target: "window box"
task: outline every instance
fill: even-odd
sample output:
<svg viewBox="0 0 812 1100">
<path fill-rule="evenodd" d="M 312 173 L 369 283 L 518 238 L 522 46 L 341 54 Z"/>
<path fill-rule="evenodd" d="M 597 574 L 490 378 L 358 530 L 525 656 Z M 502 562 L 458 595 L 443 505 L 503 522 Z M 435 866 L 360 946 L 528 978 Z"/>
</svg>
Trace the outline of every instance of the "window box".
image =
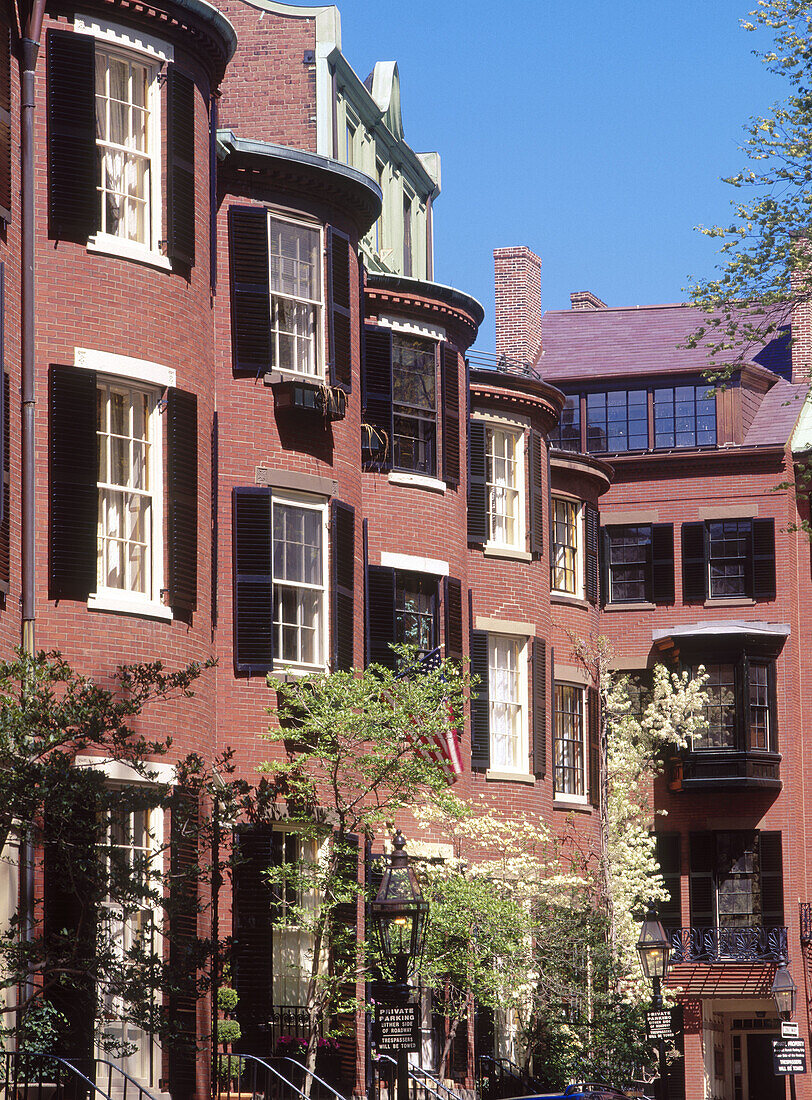
<svg viewBox="0 0 812 1100">
<path fill-rule="evenodd" d="M 272 384 L 276 410 L 293 409 L 314 412 L 322 416 L 328 421 L 338 421 L 344 419 L 346 412 L 346 395 L 342 389 L 296 379 L 287 379 Z"/>
</svg>

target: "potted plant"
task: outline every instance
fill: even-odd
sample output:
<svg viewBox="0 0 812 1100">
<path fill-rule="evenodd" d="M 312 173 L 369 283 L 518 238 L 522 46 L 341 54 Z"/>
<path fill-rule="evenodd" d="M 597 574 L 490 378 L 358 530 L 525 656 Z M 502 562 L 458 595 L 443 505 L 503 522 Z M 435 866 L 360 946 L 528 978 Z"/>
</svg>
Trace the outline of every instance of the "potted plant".
<svg viewBox="0 0 812 1100">
<path fill-rule="evenodd" d="M 230 1048 L 241 1039 L 241 1028 L 239 1022 L 232 1017 L 239 1001 L 239 994 L 229 986 L 223 986 L 218 989 L 217 998 L 218 1008 L 222 1016 L 217 1022 L 217 1044 L 224 1049 L 218 1056 L 218 1092 L 226 1092 L 229 1096 L 251 1098 L 253 1092 L 241 1093 L 240 1086 L 245 1066 L 245 1059 L 239 1055 L 232 1054 Z"/>
</svg>

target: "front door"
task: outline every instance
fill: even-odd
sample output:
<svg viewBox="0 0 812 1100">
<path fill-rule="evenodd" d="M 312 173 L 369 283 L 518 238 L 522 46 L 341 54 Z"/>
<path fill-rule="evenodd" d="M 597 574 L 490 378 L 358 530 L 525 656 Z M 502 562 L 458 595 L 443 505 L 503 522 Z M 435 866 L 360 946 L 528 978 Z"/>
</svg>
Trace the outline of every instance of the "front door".
<svg viewBox="0 0 812 1100">
<path fill-rule="evenodd" d="M 747 1060 L 748 1100 L 784 1100 L 786 1093 L 784 1076 L 776 1076 L 773 1071 L 772 1039 L 777 1036 L 749 1033 L 747 1037 Z"/>
</svg>

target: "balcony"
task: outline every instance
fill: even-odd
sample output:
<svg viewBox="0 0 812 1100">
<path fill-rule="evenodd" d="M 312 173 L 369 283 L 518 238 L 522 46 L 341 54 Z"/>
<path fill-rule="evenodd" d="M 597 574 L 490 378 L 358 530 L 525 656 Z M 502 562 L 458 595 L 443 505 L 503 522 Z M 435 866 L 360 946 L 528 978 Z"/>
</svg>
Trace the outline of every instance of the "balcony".
<svg viewBox="0 0 812 1100">
<path fill-rule="evenodd" d="M 685 753 L 680 759 L 672 761 L 670 772 L 670 789 L 675 791 L 684 790 L 752 789 L 781 789 L 779 766 L 782 758 L 780 753 L 761 750 L 740 751 L 728 749 L 714 750 L 710 749 Z"/>
<path fill-rule="evenodd" d="M 764 962 L 780 963 L 788 961 L 787 927 L 783 926 L 768 927 L 754 926 L 732 928 L 720 927 L 692 927 L 668 930 L 672 953 L 671 964 L 696 962 L 710 964 Z"/>
</svg>

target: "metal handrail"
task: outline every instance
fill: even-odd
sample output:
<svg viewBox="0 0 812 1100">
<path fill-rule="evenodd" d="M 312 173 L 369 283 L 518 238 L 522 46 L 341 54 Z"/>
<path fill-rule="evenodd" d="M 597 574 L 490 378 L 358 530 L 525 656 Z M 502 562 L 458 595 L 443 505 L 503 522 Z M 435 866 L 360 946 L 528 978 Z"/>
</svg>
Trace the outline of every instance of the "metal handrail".
<svg viewBox="0 0 812 1100">
<path fill-rule="evenodd" d="M 421 1067 L 408 1065 L 408 1076 L 435 1100 L 458 1100 L 457 1095 Z M 397 1061 L 389 1055 L 381 1054 L 378 1058 L 378 1062 L 387 1061 L 397 1068 Z M 422 1075 L 430 1084 L 419 1078 L 418 1073 Z"/>
<path fill-rule="evenodd" d="M 98 1057 L 94 1059 L 94 1066 L 103 1065 L 107 1067 L 107 1080 L 108 1084 L 107 1093 L 110 1096 L 112 1088 L 112 1077 L 111 1070 L 119 1074 L 124 1078 L 124 1084 L 122 1100 L 127 1100 L 127 1083 L 132 1084 L 137 1091 L 139 1100 L 157 1100 L 155 1094 L 142 1085 L 129 1074 L 119 1066 L 109 1060 Z"/>
<path fill-rule="evenodd" d="M 224 1056 L 230 1060 L 233 1059 L 239 1062 L 252 1062 L 262 1067 L 295 1093 L 303 1100 L 307 1100 L 303 1091 L 299 1089 L 296 1085 L 266 1061 L 254 1055 L 238 1053 L 232 1053 Z M 218 1095 L 227 1097 L 232 1095 L 231 1089 L 221 1090 L 218 1087 Z M 251 1091 L 255 1092 L 258 1090 L 254 1089 Z"/>
<path fill-rule="evenodd" d="M 19 1072 L 19 1063 L 23 1058 L 41 1060 L 43 1064 L 43 1070 L 48 1070 L 51 1064 L 57 1064 L 79 1079 L 103 1100 L 110 1100 L 110 1096 L 101 1089 L 73 1064 L 61 1056 L 34 1051 L 12 1052 L 2 1053 L 2 1059 L 5 1070 L 2 1083 L 8 1086 L 9 1078 L 15 1093 L 23 1092 L 23 1100 L 28 1100 L 30 1091 L 43 1100 L 43 1086 L 52 1084 L 40 1075 L 37 1081 L 30 1082 L 27 1074 L 21 1079 Z M 12 1067 L 12 1074 L 8 1072 L 10 1062 Z"/>
<path fill-rule="evenodd" d="M 284 1060 L 292 1063 L 321 1085 L 338 1100 L 345 1100 L 345 1098 L 335 1089 L 305 1065 L 287 1056 L 283 1056 Z"/>
</svg>

